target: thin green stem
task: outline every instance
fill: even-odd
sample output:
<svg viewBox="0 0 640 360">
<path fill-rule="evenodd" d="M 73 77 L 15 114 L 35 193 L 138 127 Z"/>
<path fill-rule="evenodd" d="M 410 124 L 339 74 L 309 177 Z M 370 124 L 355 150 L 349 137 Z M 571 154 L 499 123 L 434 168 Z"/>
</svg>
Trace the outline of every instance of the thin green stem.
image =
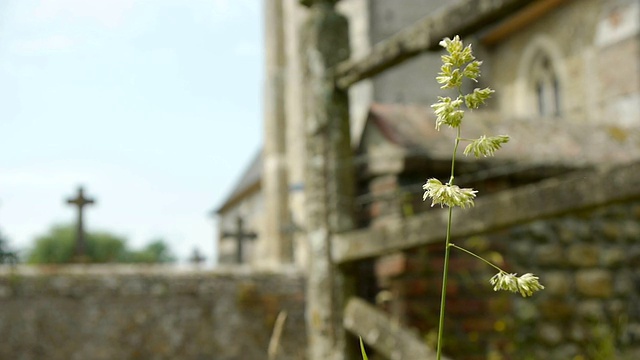
<svg viewBox="0 0 640 360">
<path fill-rule="evenodd" d="M 449 207 L 445 245 L 445 253 L 443 274 L 442 287 L 439 321 L 438 329 L 437 352 L 437 360 L 440 360 L 442 355 L 442 342 L 444 330 L 444 323 L 446 299 L 446 292 L 447 286 L 450 251 L 450 244 L 452 221 L 452 207 Z M 451 165 L 451 177 L 448 185 L 453 185 L 455 170 L 455 165 L 456 155 L 460 140 L 460 127 L 456 127 L 457 133 L 454 146 Z"/>
<path fill-rule="evenodd" d="M 453 247 L 466 253 L 482 261 L 488 265 L 496 269 L 501 272 L 506 273 L 506 272 L 499 267 L 489 261 L 478 255 L 466 249 L 456 245 L 452 243 L 451 242 L 448 246 Z"/>
<path fill-rule="evenodd" d="M 461 130 L 459 125 L 456 129 L 457 133 L 455 140 L 455 143 L 452 157 L 451 168 L 451 175 L 449 183 L 449 185 L 453 185 L 455 170 L 455 163 L 457 151 L 460 142 L 461 134 Z"/>
<path fill-rule="evenodd" d="M 442 352 L 442 342 L 443 336 L 445 311 L 447 283 L 450 252 L 450 239 L 452 219 L 452 207 L 449 207 L 447 229 L 446 236 L 444 265 L 440 309 L 438 330 L 437 349 L 437 360 L 441 360 Z"/>
</svg>

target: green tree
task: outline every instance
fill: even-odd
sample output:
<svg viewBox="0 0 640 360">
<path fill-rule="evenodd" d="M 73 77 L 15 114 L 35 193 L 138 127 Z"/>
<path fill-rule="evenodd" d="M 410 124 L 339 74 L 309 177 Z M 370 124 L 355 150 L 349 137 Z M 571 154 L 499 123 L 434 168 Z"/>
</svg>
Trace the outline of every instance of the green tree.
<svg viewBox="0 0 640 360">
<path fill-rule="evenodd" d="M 10 250 L 7 244 L 8 242 L 1 232 L 0 234 L 0 264 L 14 264 L 18 262 L 18 257 L 15 251 Z"/>
<path fill-rule="evenodd" d="M 71 225 L 54 225 L 47 234 L 40 236 L 35 239 L 35 246 L 29 253 L 27 257 L 27 262 L 35 264 L 40 263 L 69 263 L 73 260 L 75 249 L 75 227 Z M 93 263 L 98 263 L 117 262 L 125 258 L 125 239 L 115 235 L 104 232 L 88 232 L 85 234 L 86 246 L 86 252 L 87 261 Z"/>
<path fill-rule="evenodd" d="M 126 247 L 126 239 L 114 235 L 106 232 L 97 232 L 93 233 L 89 233 L 87 237 L 87 253 L 92 262 L 100 263 L 117 262 L 121 262 L 126 259 L 127 250 Z"/>
<path fill-rule="evenodd" d="M 174 258 L 165 242 L 161 240 L 156 240 L 140 251 L 128 250 L 125 238 L 106 232 L 101 232 L 89 232 L 85 233 L 86 249 L 86 261 L 90 263 L 149 263 L 172 262 Z M 73 262 L 75 248 L 76 228 L 71 225 L 54 225 L 47 234 L 37 237 L 33 249 L 28 253 L 27 262 L 33 264 L 60 264 Z"/>
<path fill-rule="evenodd" d="M 175 261 L 175 258 L 171 252 L 167 244 L 161 239 L 155 239 L 143 249 L 139 251 L 133 251 L 128 254 L 128 262 L 137 263 L 169 263 Z"/>
</svg>

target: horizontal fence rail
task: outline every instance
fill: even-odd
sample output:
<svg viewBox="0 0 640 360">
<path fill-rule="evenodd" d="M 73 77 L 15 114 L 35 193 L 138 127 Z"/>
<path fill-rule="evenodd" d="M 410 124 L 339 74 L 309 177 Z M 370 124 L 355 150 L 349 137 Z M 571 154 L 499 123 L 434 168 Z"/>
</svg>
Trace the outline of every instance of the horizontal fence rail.
<svg viewBox="0 0 640 360">
<path fill-rule="evenodd" d="M 369 54 L 360 59 L 343 61 L 335 67 L 336 85 L 342 89 L 346 89 L 359 81 L 376 75 L 391 67 L 415 56 L 425 51 L 438 49 L 439 43 L 444 37 L 463 36 L 473 33 L 504 18 L 527 5 L 532 4 L 532 0 L 462 0 L 450 6 L 445 7 L 420 21 L 374 46 Z"/>
<path fill-rule="evenodd" d="M 577 172 L 494 194 L 478 198 L 475 207 L 468 209 L 454 209 L 456 224 L 451 230 L 452 239 L 470 236 L 533 221 L 557 216 L 576 211 L 586 210 L 611 204 L 640 199 L 640 161 L 609 168 L 602 168 Z M 332 253 L 333 261 L 340 264 L 378 256 L 383 254 L 428 244 L 443 240 L 447 219 L 447 209 L 436 209 L 408 218 L 399 220 L 383 228 L 360 230 L 336 235 L 333 240 Z"/>
<path fill-rule="evenodd" d="M 436 355 L 435 351 L 428 347 L 415 331 L 412 331 L 395 321 L 391 320 L 387 314 L 378 309 L 374 306 L 359 298 L 354 297 L 349 300 L 345 309 L 344 318 L 343 322 L 346 329 L 359 336 L 378 353 L 390 359 L 414 359 L 429 360 L 436 359 Z M 446 357 L 442 359 L 448 360 Z"/>
</svg>

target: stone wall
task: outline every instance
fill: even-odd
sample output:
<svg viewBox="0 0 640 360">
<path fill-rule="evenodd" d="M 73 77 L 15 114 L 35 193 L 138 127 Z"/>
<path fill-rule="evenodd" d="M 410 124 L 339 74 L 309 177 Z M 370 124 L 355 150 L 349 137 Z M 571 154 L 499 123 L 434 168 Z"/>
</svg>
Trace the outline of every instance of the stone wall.
<svg viewBox="0 0 640 360">
<path fill-rule="evenodd" d="M 514 310 L 512 319 L 520 336 L 518 343 L 537 358 L 566 359 L 578 356 L 589 359 L 606 358 L 636 359 L 640 357 L 640 245 L 640 203 L 630 205 L 615 206 L 577 214 L 550 221 L 540 222 L 514 229 L 500 238 L 505 250 L 505 257 L 512 265 L 512 269 L 521 273 L 530 271 L 539 274 L 546 285 L 546 290 L 530 302 L 517 297 L 513 299 Z"/>
<path fill-rule="evenodd" d="M 458 243 L 502 266 L 506 271 L 522 274 L 528 272 L 537 274 L 546 289 L 527 299 L 508 293 L 494 293 L 488 281 L 496 271 L 477 260 L 454 249 L 452 253 L 448 292 L 446 335 L 446 352 L 457 360 L 484 359 L 640 359 L 640 218 L 640 202 L 568 215 L 560 218 L 537 222 L 485 236 L 476 236 Z M 376 265 L 380 286 L 385 289 L 384 306 L 394 317 L 420 330 L 428 342 L 433 340 L 437 326 L 442 269 L 443 245 L 435 245 L 382 258 Z"/>
<path fill-rule="evenodd" d="M 296 272 L 285 270 L 274 272 L 250 272 L 242 269 L 209 271 L 183 270 L 142 267 L 68 267 L 31 267 L 3 268 L 0 272 L 0 359 L 28 360 L 33 359 L 61 360 L 82 359 L 206 359 L 226 360 L 266 359 L 269 340 L 278 313 L 284 310 L 288 315 L 283 330 L 278 359 L 304 359 L 306 348 L 304 316 L 304 280 Z"/>
</svg>

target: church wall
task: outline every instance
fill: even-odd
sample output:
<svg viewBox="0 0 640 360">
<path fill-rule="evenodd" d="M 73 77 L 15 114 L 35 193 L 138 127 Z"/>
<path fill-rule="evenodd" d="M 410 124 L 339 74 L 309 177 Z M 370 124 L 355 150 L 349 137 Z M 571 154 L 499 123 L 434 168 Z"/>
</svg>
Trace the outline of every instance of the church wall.
<svg viewBox="0 0 640 360">
<path fill-rule="evenodd" d="M 585 122 L 586 102 L 581 100 L 586 98 L 586 81 L 593 85 L 592 79 L 585 78 L 584 61 L 591 53 L 589 50 L 595 34 L 595 25 L 600 6 L 598 0 L 580 1 L 578 12 L 574 1 L 564 5 L 514 33 L 493 49 L 491 55 L 492 86 L 496 91 L 495 97 L 501 110 L 505 115 L 528 119 L 538 117 L 533 94 L 530 88 L 531 72 L 529 63 L 540 51 L 549 56 L 551 61 L 556 67 L 561 82 L 562 108 L 564 114 L 571 114 Z"/>
<path fill-rule="evenodd" d="M 434 80 L 439 70 L 441 62 L 439 53 L 427 53 L 409 60 L 397 66 L 387 70 L 373 78 L 373 101 L 383 103 L 415 103 L 429 105 L 437 101 L 437 95 L 442 95 L 440 87 Z M 370 12 L 370 35 L 371 43 L 375 44 L 386 39 L 428 15 L 435 10 L 448 3 L 440 0 L 402 0 L 398 1 L 372 0 L 369 2 Z"/>
<path fill-rule="evenodd" d="M 560 99 L 560 118 L 569 124 L 592 123 L 606 123 L 625 126 L 638 123 L 640 116 L 640 92 L 639 43 L 640 29 L 639 2 L 631 0 L 584 0 L 570 1 L 514 33 L 489 51 L 490 58 L 486 63 L 491 65 L 491 85 L 496 91 L 496 98 L 500 109 L 506 116 L 524 119 L 539 119 L 531 79 L 531 63 L 537 54 L 542 53 L 548 56 L 559 81 Z"/>
<path fill-rule="evenodd" d="M 36 267 L 0 268 L 0 358 L 22 360 L 139 359 L 143 360 L 164 359 L 206 359 L 229 360 L 266 359 L 269 341 L 276 318 L 281 310 L 287 311 L 287 316 L 280 343 L 281 350 L 277 359 L 300 360 L 305 358 L 304 285 L 303 278 L 293 271 L 253 272 L 239 270 L 195 271 L 130 266 L 68 267 Z"/>
</svg>

